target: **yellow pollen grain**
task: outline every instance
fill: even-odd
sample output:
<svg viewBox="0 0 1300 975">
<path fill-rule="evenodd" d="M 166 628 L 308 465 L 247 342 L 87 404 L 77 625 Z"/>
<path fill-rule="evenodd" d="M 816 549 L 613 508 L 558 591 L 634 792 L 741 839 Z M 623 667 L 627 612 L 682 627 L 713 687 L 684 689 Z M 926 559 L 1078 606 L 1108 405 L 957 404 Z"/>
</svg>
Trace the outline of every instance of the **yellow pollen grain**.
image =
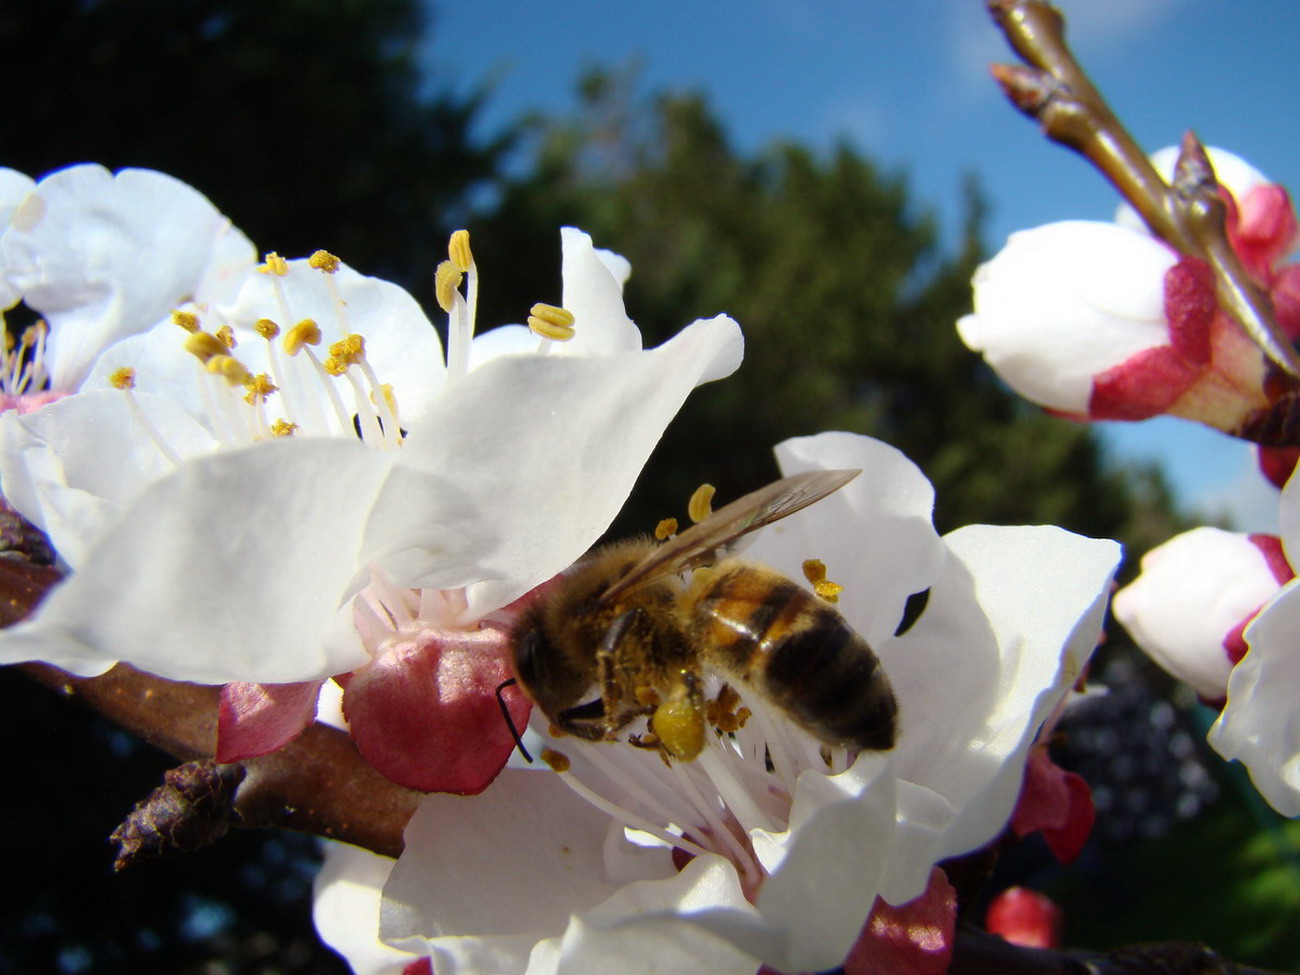
<svg viewBox="0 0 1300 975">
<path fill-rule="evenodd" d="M 463 274 L 452 260 L 440 262 L 435 272 L 435 294 L 439 305 L 444 312 L 450 313 L 455 305 L 455 298 L 463 279 Z"/>
<path fill-rule="evenodd" d="M 267 318 L 260 318 L 253 325 L 254 330 L 263 338 L 269 341 L 280 335 L 280 326 L 272 320 Z"/>
<path fill-rule="evenodd" d="M 199 331 L 200 323 L 198 315 L 189 311 L 183 311 L 178 309 L 171 312 L 171 319 L 173 323 L 188 332 L 193 333 Z"/>
<path fill-rule="evenodd" d="M 280 277 L 287 276 L 289 270 L 288 263 L 284 258 L 274 252 L 270 252 L 265 255 L 264 264 L 259 266 L 257 270 L 261 273 L 273 275 Z"/>
<path fill-rule="evenodd" d="M 345 360 L 338 357 L 330 356 L 322 364 L 326 373 L 331 376 L 338 377 L 347 373 L 350 364 Z"/>
<path fill-rule="evenodd" d="M 135 380 L 136 374 L 133 368 L 124 366 L 114 371 L 109 377 L 109 381 L 113 388 L 121 390 L 133 389 L 135 385 Z"/>
<path fill-rule="evenodd" d="M 449 241 L 448 254 L 451 261 L 461 272 L 468 273 L 473 266 L 473 259 L 468 230 L 461 229 L 452 233 Z"/>
<path fill-rule="evenodd" d="M 249 405 L 253 405 L 259 400 L 263 402 L 279 388 L 273 383 L 270 376 L 264 372 L 250 377 L 244 384 L 248 391 L 244 399 Z"/>
<path fill-rule="evenodd" d="M 310 267 L 328 274 L 334 274 L 340 269 L 341 263 L 340 259 L 329 252 L 322 249 L 314 252 L 307 260 Z"/>
<path fill-rule="evenodd" d="M 289 355 L 294 356 L 306 345 L 317 346 L 322 340 L 322 333 L 316 322 L 309 318 L 301 321 L 290 329 L 284 339 L 284 348 Z"/>
<path fill-rule="evenodd" d="M 196 331 L 187 338 L 184 344 L 185 349 L 201 361 L 207 364 L 214 356 L 228 356 L 229 348 L 216 336 L 204 331 Z"/>
<path fill-rule="evenodd" d="M 207 360 L 206 367 L 209 372 L 224 377 L 230 385 L 246 385 L 251 378 L 251 375 L 243 364 L 233 357 L 228 355 L 216 355 Z"/>
<path fill-rule="evenodd" d="M 838 601 L 838 596 L 845 588 L 841 585 L 826 579 L 826 568 L 823 562 L 817 559 L 807 559 L 802 564 L 802 569 L 806 579 L 813 587 L 815 593 L 826 601 L 834 603 Z"/>
<path fill-rule="evenodd" d="M 712 501 L 716 489 L 708 483 L 704 483 L 694 492 L 688 503 L 688 515 L 693 523 L 698 523 L 708 517 L 712 512 Z"/>
<path fill-rule="evenodd" d="M 573 314 L 564 308 L 543 303 L 537 303 L 532 306 L 527 322 L 531 331 L 543 338 L 555 341 L 567 341 L 573 338 L 576 333 L 574 328 L 575 318 Z"/>
<path fill-rule="evenodd" d="M 544 748 L 541 752 L 540 757 L 551 769 L 558 773 L 568 772 L 571 767 L 571 763 L 568 757 L 561 752 L 548 748 Z"/>
<path fill-rule="evenodd" d="M 662 541 L 676 534 L 678 529 L 678 523 L 676 518 L 669 517 L 661 520 L 657 525 L 654 532 L 654 536 L 657 540 Z"/>
<path fill-rule="evenodd" d="M 216 331 L 216 336 L 227 349 L 232 350 L 238 346 L 232 326 L 224 325 Z"/>
<path fill-rule="evenodd" d="M 270 429 L 273 436 L 278 437 L 285 437 L 292 436 L 298 428 L 298 424 L 289 421 L 284 419 L 278 419 L 271 425 Z"/>
</svg>

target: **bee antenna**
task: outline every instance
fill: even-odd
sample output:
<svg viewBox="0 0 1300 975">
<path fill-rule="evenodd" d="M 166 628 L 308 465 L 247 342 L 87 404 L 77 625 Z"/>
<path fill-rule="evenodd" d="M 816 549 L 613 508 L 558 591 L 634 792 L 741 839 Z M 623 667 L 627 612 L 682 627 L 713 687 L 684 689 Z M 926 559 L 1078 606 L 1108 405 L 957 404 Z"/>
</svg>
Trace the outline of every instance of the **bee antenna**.
<svg viewBox="0 0 1300 975">
<path fill-rule="evenodd" d="M 505 688 L 518 684 L 517 679 L 512 677 L 499 684 L 496 689 L 496 696 L 502 715 L 519 751 L 527 763 L 532 764 L 533 759 L 523 743 L 521 736 L 516 727 L 502 693 Z"/>
</svg>

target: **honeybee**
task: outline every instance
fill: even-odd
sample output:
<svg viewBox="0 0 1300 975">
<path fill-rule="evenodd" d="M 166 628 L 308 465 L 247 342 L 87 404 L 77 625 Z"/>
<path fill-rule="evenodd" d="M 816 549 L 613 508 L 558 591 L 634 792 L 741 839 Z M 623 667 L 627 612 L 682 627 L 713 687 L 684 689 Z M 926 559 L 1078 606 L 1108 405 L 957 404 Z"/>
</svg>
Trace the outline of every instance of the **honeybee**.
<svg viewBox="0 0 1300 975">
<path fill-rule="evenodd" d="M 738 499 L 663 543 L 639 537 L 600 548 L 578 563 L 520 619 L 515 631 L 514 660 L 517 680 L 556 728 L 587 740 L 614 740 L 636 718 L 647 717 L 647 734 L 629 737 L 633 743 L 656 747 L 666 756 L 689 762 L 702 751 L 711 725 L 704 675 L 710 671 L 776 705 L 792 720 L 826 744 L 854 750 L 887 750 L 895 744 L 897 707 L 891 687 L 874 652 L 829 603 L 783 575 L 756 562 L 718 555 L 739 537 L 795 513 L 840 488 L 860 471 L 814 471 L 783 479 Z"/>
</svg>

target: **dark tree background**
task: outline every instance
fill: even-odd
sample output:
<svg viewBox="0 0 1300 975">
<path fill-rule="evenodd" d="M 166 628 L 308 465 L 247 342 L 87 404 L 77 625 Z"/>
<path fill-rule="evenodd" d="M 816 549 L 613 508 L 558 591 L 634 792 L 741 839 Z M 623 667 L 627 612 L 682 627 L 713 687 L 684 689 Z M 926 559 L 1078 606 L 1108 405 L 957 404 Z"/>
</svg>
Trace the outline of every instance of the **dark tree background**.
<svg viewBox="0 0 1300 975">
<path fill-rule="evenodd" d="M 0 129 L 0 163 L 36 175 L 76 161 L 159 168 L 202 190 L 262 248 L 294 257 L 325 246 L 359 269 L 401 282 L 432 310 L 430 277 L 453 227 L 469 226 L 483 277 L 480 327 L 521 320 L 531 302 L 560 300 L 558 226 L 573 223 L 633 261 L 626 305 L 652 345 L 694 319 L 727 311 L 741 323 L 747 339 L 746 363 L 735 377 L 697 391 L 657 452 L 616 530 L 641 531 L 683 507 L 698 482 L 713 481 L 724 500 L 775 477 L 771 446 L 784 438 L 838 428 L 876 435 L 905 450 L 936 483 L 941 529 L 972 522 L 1060 524 L 1086 534 L 1120 537 L 1136 554 L 1182 527 L 1156 474 L 1110 466 L 1090 430 L 1045 416 L 1008 393 L 957 338 L 952 323 L 970 307 L 969 275 L 982 258 L 983 200 L 971 181 L 962 244 L 954 254 L 941 247 L 935 218 L 910 197 L 905 175 L 883 172 L 851 144 L 820 155 L 793 143 L 740 154 L 704 98 L 689 93 L 643 94 L 630 71 L 593 71 L 580 81 L 584 106 L 572 118 L 534 118 L 509 131 L 475 137 L 486 90 L 460 97 L 421 74 L 415 55 L 431 29 L 417 0 L 5 0 L 0 6 L 0 82 L 10 94 Z M 0 672 L 0 782 L 5 871 L 0 916 L 0 972 L 332 972 L 344 970 L 310 930 L 308 891 L 316 854 L 313 840 L 288 834 L 231 836 L 209 851 L 113 875 L 107 834 L 172 762 L 112 726 L 63 704 L 16 673 Z M 1187 755 L 1171 762 L 1168 731 L 1151 734 L 1150 766 L 1186 777 Z M 1140 729 L 1150 726 L 1151 692 L 1121 697 Z M 1143 768 L 1116 801 L 1129 801 L 1163 776 Z M 1112 870 L 1106 889 L 1124 893 Z M 1242 956 L 1269 958 L 1256 945 Z"/>
</svg>

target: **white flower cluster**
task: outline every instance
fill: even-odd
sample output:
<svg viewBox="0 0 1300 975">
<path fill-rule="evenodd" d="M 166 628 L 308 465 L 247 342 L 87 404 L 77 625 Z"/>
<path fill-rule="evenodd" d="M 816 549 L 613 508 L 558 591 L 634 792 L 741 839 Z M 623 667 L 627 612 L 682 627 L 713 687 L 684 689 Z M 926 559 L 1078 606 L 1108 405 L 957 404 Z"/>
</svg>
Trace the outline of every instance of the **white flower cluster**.
<svg viewBox="0 0 1300 975">
<path fill-rule="evenodd" d="M 0 633 L 0 662 L 40 660 L 89 676 L 124 661 L 165 678 L 219 684 L 311 682 L 364 669 L 385 653 L 384 634 L 468 631 L 575 562 L 613 520 L 667 423 L 694 386 L 732 373 L 742 358 L 740 329 L 726 316 L 694 323 L 659 348 L 646 350 L 620 299 L 628 264 L 574 229 L 563 230 L 563 309 L 536 308 L 530 324 L 473 335 L 478 276 L 464 237 L 453 238 L 450 270 L 438 274 L 439 303 L 449 312 L 449 356 L 417 303 L 397 286 L 361 275 L 322 251 L 308 259 L 257 258 L 250 243 L 199 193 L 159 173 L 78 166 L 38 181 L 0 172 L 0 303 L 41 315 L 29 338 L 10 349 L 7 411 L 0 416 L 0 486 L 7 502 L 48 533 L 67 573 L 31 618 Z M 430 795 L 407 829 L 406 851 L 396 865 L 336 846 L 318 884 L 317 925 L 360 972 L 399 971 L 415 958 L 431 958 L 437 972 L 592 972 L 809 970 L 837 966 L 863 937 L 872 910 L 922 896 L 938 860 L 973 850 L 999 835 L 1015 806 L 1030 745 L 1080 674 L 1097 638 L 1118 546 L 1050 528 L 971 527 L 940 538 L 931 526 L 932 487 L 896 450 L 863 436 L 829 433 L 779 446 L 784 471 L 862 468 L 848 487 L 760 533 L 748 554 L 795 578 L 804 559 L 821 558 L 844 589 L 839 608 L 879 656 L 899 701 L 898 746 L 885 753 L 831 753 L 756 699 L 750 724 L 710 742 L 697 762 L 673 764 L 622 743 L 548 740 L 570 760 L 567 769 L 509 767 L 480 796 Z M 901 626 L 910 596 L 928 597 L 915 623 Z M 531 735 L 550 734 L 535 711 Z"/>
</svg>

